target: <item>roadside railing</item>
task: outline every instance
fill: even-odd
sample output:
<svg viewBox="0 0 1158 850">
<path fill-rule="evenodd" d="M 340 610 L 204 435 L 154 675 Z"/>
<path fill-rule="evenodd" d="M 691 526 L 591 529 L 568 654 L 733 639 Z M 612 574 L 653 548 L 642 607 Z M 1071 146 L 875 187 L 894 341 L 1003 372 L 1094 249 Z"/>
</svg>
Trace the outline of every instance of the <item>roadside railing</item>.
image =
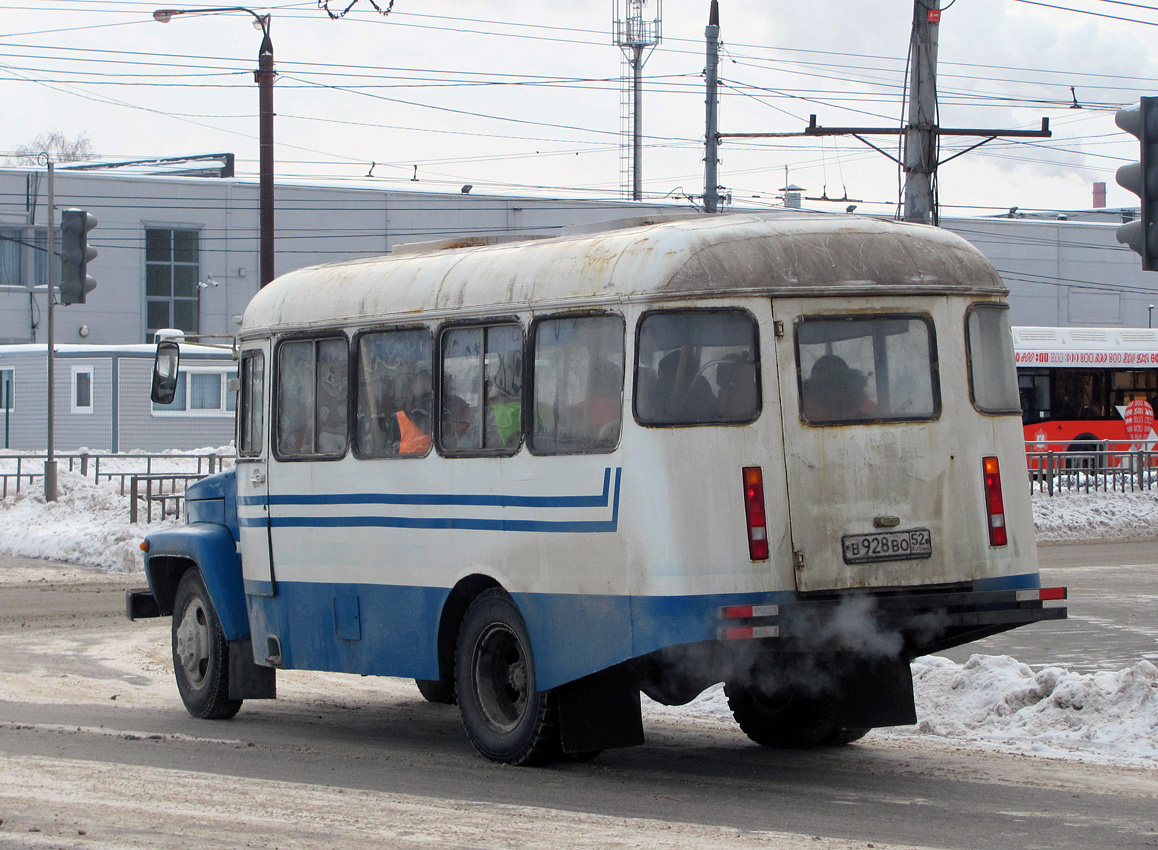
<svg viewBox="0 0 1158 850">
<path fill-rule="evenodd" d="M 1133 444 L 1117 441 L 1099 441 L 1085 440 L 1077 450 L 1069 442 L 1035 441 L 1026 443 L 1027 468 L 1031 492 L 1052 496 L 1063 493 L 1130 492 L 1158 490 L 1158 451 L 1153 446 L 1139 449 Z"/>
<path fill-rule="evenodd" d="M 152 475 L 172 470 L 204 477 L 232 467 L 234 459 L 232 454 L 207 453 L 157 454 L 76 452 L 55 454 L 59 470 L 73 472 L 92 479 L 96 483 L 117 481 L 120 494 L 124 496 L 129 482 L 134 475 Z M 46 454 L 0 454 L 0 499 L 43 480 L 43 470 Z"/>
<path fill-rule="evenodd" d="M 130 524 L 137 524 L 139 517 L 139 505 L 142 500 L 146 508 L 146 523 L 152 523 L 154 505 L 158 506 L 161 519 L 170 514 L 179 519 L 183 505 L 185 488 L 190 484 L 207 476 L 199 473 L 161 473 L 159 474 L 133 475 L 130 480 Z M 144 493 L 140 492 L 143 483 Z"/>
<path fill-rule="evenodd" d="M 183 508 L 185 488 L 193 482 L 233 466 L 233 453 L 124 454 L 77 452 L 56 455 L 58 471 L 65 470 L 82 475 L 97 484 L 115 482 L 120 494 L 129 498 L 130 523 L 138 522 L 143 506 L 145 522 L 152 522 L 155 509 L 160 519 L 168 516 L 180 517 Z M 43 482 L 45 454 L 0 454 L 0 498 Z"/>
</svg>

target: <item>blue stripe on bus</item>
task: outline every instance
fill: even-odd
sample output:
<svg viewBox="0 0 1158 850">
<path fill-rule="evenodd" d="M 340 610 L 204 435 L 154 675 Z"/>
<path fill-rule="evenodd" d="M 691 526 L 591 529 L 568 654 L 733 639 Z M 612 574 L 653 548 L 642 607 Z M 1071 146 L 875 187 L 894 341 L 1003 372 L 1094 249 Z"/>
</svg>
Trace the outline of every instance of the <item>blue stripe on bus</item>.
<svg viewBox="0 0 1158 850">
<path fill-rule="evenodd" d="M 249 528 L 393 528 L 427 530 L 501 531 L 551 533 L 612 533 L 617 531 L 622 468 L 616 468 L 614 491 L 610 490 L 610 469 L 605 470 L 603 493 L 599 496 L 576 497 L 452 496 L 421 495 L 413 496 L 396 496 L 388 494 L 339 494 L 320 496 L 283 496 L 270 498 L 270 504 L 277 505 L 417 504 L 450 506 L 498 505 L 506 507 L 532 506 L 545 508 L 604 507 L 611 506 L 611 517 L 605 520 L 531 520 L 504 518 L 424 517 L 360 515 L 356 516 L 301 516 L 283 517 L 263 515 L 240 518 L 240 525 Z M 250 506 L 264 504 L 263 497 L 244 497 L 241 502 Z"/>
<path fill-rule="evenodd" d="M 606 507 L 609 502 L 611 468 L 605 468 L 603 490 L 599 495 L 579 496 L 523 496 L 501 495 L 417 494 L 389 494 L 367 493 L 339 494 L 296 494 L 240 497 L 239 503 L 246 506 L 319 505 L 368 505 L 457 506 L 530 507 L 549 508 L 588 507 Z M 616 470 L 616 498 L 621 469 Z"/>
<path fill-rule="evenodd" d="M 436 644 L 441 614 L 451 589 L 435 587 L 343 583 L 277 582 L 277 596 L 257 595 L 272 590 L 269 582 L 245 580 L 246 599 L 255 645 L 269 635 L 279 636 L 285 668 L 433 679 L 439 675 Z M 512 593 L 530 632 L 539 688 L 547 689 L 666 647 L 707 642 L 716 645 L 720 606 L 744 604 L 785 604 L 800 597 L 793 591 L 650 596 L 555 593 Z M 978 580 L 975 589 L 1021 589 L 1038 586 L 1039 575 L 1029 574 Z"/>
</svg>

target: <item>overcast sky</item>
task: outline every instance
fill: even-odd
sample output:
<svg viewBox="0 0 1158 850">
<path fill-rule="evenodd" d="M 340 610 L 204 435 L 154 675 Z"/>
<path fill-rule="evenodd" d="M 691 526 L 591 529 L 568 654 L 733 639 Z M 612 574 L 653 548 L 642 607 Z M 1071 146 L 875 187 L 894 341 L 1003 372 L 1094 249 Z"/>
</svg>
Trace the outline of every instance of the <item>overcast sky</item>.
<svg viewBox="0 0 1158 850">
<path fill-rule="evenodd" d="M 361 183 L 373 166 L 372 182 L 384 187 L 456 192 L 468 182 L 479 192 L 612 198 L 620 196 L 620 51 L 612 42 L 613 0 L 532 3 L 525 0 L 396 0 L 388 17 L 359 0 L 344 19 L 333 21 L 313 1 L 251 6 L 271 13 L 278 81 L 275 92 L 277 177 Z M 939 55 L 940 124 L 944 127 L 1035 129 L 1048 116 L 1054 138 L 992 142 L 943 166 L 938 176 L 942 215 L 995 213 L 1008 209 L 1077 209 L 1090 207 L 1094 182 L 1107 182 L 1110 206 L 1136 205 L 1138 199 L 1114 183 L 1116 167 L 1138 156 L 1137 141 L 1114 127 L 1114 110 L 1158 91 L 1158 68 L 1152 58 L 1158 26 L 1114 20 L 1114 16 L 1158 23 L 1158 0 L 1041 0 L 1092 14 L 1054 10 L 1018 0 L 943 0 Z M 157 3 L 132 0 L 0 1 L 0 156 L 55 128 L 71 138 L 86 133 L 102 158 L 119 159 L 236 151 L 240 177 L 257 175 L 257 93 L 253 77 L 260 36 L 244 13 L 180 17 L 163 26 L 151 18 Z M 813 113 L 822 126 L 898 126 L 902 120 L 912 1 L 721 0 L 721 133 L 802 131 Z M 647 198 L 703 193 L 704 36 L 709 0 L 667 0 L 662 5 L 662 39 L 645 65 L 643 189 Z M 861 211 L 892 212 L 898 197 L 898 166 L 852 138 L 791 138 L 724 143 L 719 177 L 738 203 L 773 203 L 786 181 L 805 187 L 807 196 L 857 199 Z M 941 145 L 942 160 L 980 139 L 950 138 Z M 897 136 L 876 136 L 873 142 L 895 153 Z M 838 210 L 848 204 L 805 201 L 815 209 Z M 654 19 L 658 0 L 647 0 L 645 14 Z M 330 0 L 336 12 L 351 0 Z"/>
</svg>

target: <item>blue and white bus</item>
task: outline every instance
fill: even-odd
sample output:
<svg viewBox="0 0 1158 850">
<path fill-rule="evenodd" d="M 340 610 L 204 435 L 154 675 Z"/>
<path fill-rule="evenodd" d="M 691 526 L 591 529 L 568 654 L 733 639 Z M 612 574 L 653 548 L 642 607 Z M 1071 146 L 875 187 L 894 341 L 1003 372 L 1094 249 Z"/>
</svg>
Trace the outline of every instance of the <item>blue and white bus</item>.
<svg viewBox="0 0 1158 850">
<path fill-rule="evenodd" d="M 387 256 L 290 272 L 261 290 L 248 307 L 238 335 L 240 393 L 236 469 L 189 488 L 186 525 L 150 534 L 142 546 L 150 589 L 129 594 L 129 614 L 173 616 L 173 656 L 180 697 L 195 717 L 231 718 L 245 699 L 275 696 L 275 670 L 304 669 L 415 678 L 426 699 L 458 703 L 469 739 L 483 756 L 500 762 L 531 765 L 643 742 L 640 691 L 665 704 L 683 704 L 721 681 L 741 729 L 763 746 L 802 746 L 853 741 L 872 727 L 915 722 L 910 659 L 1036 621 L 1065 617 L 1064 588 L 1040 588 L 1004 284 L 989 263 L 967 243 L 943 230 L 862 218 L 788 214 L 736 214 L 646 221 L 541 240 L 494 244 L 472 239 L 402 248 Z"/>
</svg>

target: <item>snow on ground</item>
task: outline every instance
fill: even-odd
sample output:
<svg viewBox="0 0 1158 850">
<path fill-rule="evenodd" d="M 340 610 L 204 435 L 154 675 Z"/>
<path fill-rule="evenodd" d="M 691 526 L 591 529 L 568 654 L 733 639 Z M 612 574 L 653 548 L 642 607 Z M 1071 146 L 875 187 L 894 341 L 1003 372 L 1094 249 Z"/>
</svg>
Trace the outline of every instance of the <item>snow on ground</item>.
<svg viewBox="0 0 1158 850">
<path fill-rule="evenodd" d="M 964 665 L 933 655 L 913 662 L 919 725 L 875 731 L 873 735 L 939 739 L 1026 754 L 1158 767 L 1158 668 L 1144 659 L 1128 669 L 1082 674 L 1054 666 L 1035 671 L 1008 656 L 973 655 Z M 118 482 L 96 484 L 74 472 L 60 472 L 58 501 L 45 503 L 42 482 L 22 486 L 21 492 L 0 500 L 0 552 L 92 566 L 107 572 L 132 573 L 142 568 L 138 543 L 148 531 L 179 522 L 172 516 L 148 525 L 129 525 L 128 496 L 121 496 Z M 1158 492 L 1104 493 L 1034 496 L 1034 515 L 1040 541 L 1051 542 L 1158 538 Z M 684 707 L 663 707 L 644 698 L 647 714 L 704 720 L 731 717 L 721 686 L 714 687 Z M 190 460 L 154 461 L 154 471 L 188 471 Z M 0 471 L 14 471 L 11 460 L 0 454 Z"/>
</svg>

